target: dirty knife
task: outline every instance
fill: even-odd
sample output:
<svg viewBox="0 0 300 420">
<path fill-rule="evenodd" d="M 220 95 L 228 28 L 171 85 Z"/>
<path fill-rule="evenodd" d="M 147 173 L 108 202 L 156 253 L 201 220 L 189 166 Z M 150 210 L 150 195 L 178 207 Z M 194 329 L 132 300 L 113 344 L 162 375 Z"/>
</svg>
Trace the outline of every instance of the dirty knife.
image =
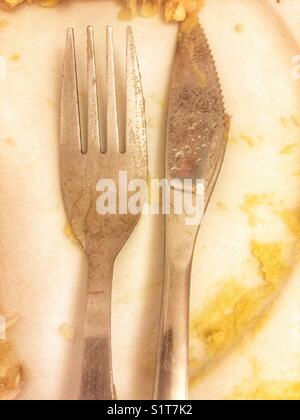
<svg viewBox="0 0 300 420">
<path fill-rule="evenodd" d="M 195 189 L 196 180 L 203 180 L 205 189 L 202 210 L 206 208 L 218 177 L 225 153 L 227 130 L 226 117 L 220 85 L 214 61 L 206 38 L 197 17 L 193 16 L 181 24 L 179 31 L 168 106 L 166 152 L 166 178 L 171 181 L 176 191 L 176 182 L 182 185 L 187 180 L 193 180 L 193 188 L 184 191 L 195 199 L 200 192 Z M 192 225 L 187 224 L 187 217 L 186 213 L 176 214 L 172 212 L 166 216 L 165 249 L 165 274 L 154 389 L 153 396 L 154 400 L 183 400 L 188 398 L 189 312 L 191 267 L 195 243 L 201 220 Z M 174 195 L 171 193 L 171 209 L 174 209 Z"/>
</svg>

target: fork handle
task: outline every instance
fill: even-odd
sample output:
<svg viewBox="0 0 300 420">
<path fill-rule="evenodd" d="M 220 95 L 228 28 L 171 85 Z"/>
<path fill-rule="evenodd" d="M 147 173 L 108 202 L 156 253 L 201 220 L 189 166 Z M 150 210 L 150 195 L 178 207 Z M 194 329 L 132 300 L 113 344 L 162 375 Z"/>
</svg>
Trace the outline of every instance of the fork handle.
<svg viewBox="0 0 300 420">
<path fill-rule="evenodd" d="M 115 389 L 113 381 L 112 359 L 111 346 L 111 300 L 113 269 L 114 260 L 101 265 L 95 265 L 90 262 L 89 271 L 89 277 L 87 297 L 86 315 L 84 333 L 84 349 L 80 396 L 80 400 L 112 400 L 116 399 Z"/>
<path fill-rule="evenodd" d="M 175 258 L 170 259 L 167 255 L 165 265 L 165 274 L 163 295 L 162 310 L 160 324 L 159 338 L 153 400 L 186 400 L 188 397 L 188 358 L 189 336 L 189 302 L 190 286 L 191 262 L 184 267 L 177 265 Z M 176 261 L 180 261 L 180 255 Z"/>
</svg>

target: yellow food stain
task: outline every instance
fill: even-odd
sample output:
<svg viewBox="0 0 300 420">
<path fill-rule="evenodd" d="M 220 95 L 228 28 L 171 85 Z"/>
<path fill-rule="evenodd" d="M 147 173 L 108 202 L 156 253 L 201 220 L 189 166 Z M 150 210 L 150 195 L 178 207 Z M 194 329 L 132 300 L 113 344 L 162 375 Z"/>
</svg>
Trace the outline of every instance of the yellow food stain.
<svg viewBox="0 0 300 420">
<path fill-rule="evenodd" d="M 243 204 L 241 205 L 241 209 L 248 217 L 248 221 L 250 225 L 251 226 L 255 226 L 258 222 L 259 220 L 255 213 L 256 208 L 262 206 L 272 206 L 273 204 L 272 199 L 272 195 L 268 194 L 247 194 L 245 197 Z"/>
<path fill-rule="evenodd" d="M 126 6 L 123 7 L 119 13 L 118 18 L 121 20 L 130 20 L 134 18 L 134 17 L 137 13 L 137 1 L 135 0 L 127 0 L 126 2 Z"/>
<path fill-rule="evenodd" d="M 59 327 L 59 333 L 65 340 L 70 342 L 74 340 L 75 336 L 75 331 L 73 326 L 67 324 L 63 324 L 63 325 Z"/>
<path fill-rule="evenodd" d="M 224 211 L 228 209 L 228 206 L 224 203 L 219 201 L 219 202 L 216 203 L 217 208 L 222 211 Z"/>
<path fill-rule="evenodd" d="M 199 22 L 198 16 L 195 14 L 191 14 L 181 23 L 180 27 L 180 31 L 185 34 L 188 34 L 192 32 L 194 28 L 195 28 L 198 26 Z"/>
<path fill-rule="evenodd" d="M 291 234 L 295 236 L 300 239 L 300 206 L 299 208 L 291 209 L 286 209 L 278 213 L 277 213 L 288 228 Z"/>
<path fill-rule="evenodd" d="M 0 20 L 0 31 L 4 30 L 9 26 L 9 22 L 5 20 L 1 19 Z"/>
<path fill-rule="evenodd" d="M 121 9 L 118 15 L 118 18 L 123 21 L 123 20 L 126 21 L 132 20 L 134 16 L 134 14 L 130 8 L 126 7 L 125 7 Z"/>
<path fill-rule="evenodd" d="M 62 0 L 38 0 L 38 2 L 42 7 L 49 8 L 57 6 L 60 2 Z"/>
<path fill-rule="evenodd" d="M 268 380 L 263 378 L 260 367 L 255 363 L 253 367 L 253 374 L 236 387 L 230 397 L 226 398 L 228 400 L 282 400 L 284 401 L 289 400 L 300 400 L 300 382 L 285 380 Z"/>
<path fill-rule="evenodd" d="M 64 234 L 73 244 L 78 245 L 78 242 L 75 236 L 69 223 L 67 222 L 64 229 Z"/>
<path fill-rule="evenodd" d="M 242 24 L 239 24 L 235 25 L 235 31 L 239 33 L 243 33 L 245 29 L 244 25 Z"/>
<path fill-rule="evenodd" d="M 7 137 L 9 138 L 4 139 L 4 143 L 9 146 L 13 146 L 12 147 L 16 145 L 15 140 L 11 137 Z"/>
<path fill-rule="evenodd" d="M 294 150 L 296 150 L 298 146 L 298 144 L 297 143 L 293 143 L 291 144 L 290 144 L 284 147 L 280 150 L 280 154 L 292 154 Z"/>
<path fill-rule="evenodd" d="M 280 118 L 281 124 L 282 124 L 284 128 L 290 128 L 291 122 L 291 121 L 289 117 L 282 117 Z"/>
<path fill-rule="evenodd" d="M 287 276 L 289 269 L 283 261 L 284 246 L 282 242 L 265 243 L 261 243 L 257 241 L 253 241 L 251 244 L 251 249 L 252 255 L 256 258 L 260 265 L 260 270 L 266 284 L 271 287 L 272 290 L 275 290 L 283 279 Z"/>
<path fill-rule="evenodd" d="M 158 1 L 154 0 L 143 0 L 140 12 L 141 16 L 146 17 L 151 17 L 153 16 L 158 12 L 160 4 Z"/>
<path fill-rule="evenodd" d="M 165 1 L 157 0 L 127 0 L 122 2 L 126 4 L 119 15 L 119 19 L 126 20 L 131 19 L 138 14 L 147 17 L 153 16 L 157 12 L 163 7 L 165 12 L 165 17 L 166 21 L 175 21 L 179 18 L 183 18 L 182 12 L 178 13 L 178 7 L 184 11 L 184 15 L 198 12 L 204 4 L 205 0 L 163 0 Z M 44 7 L 53 7 L 59 4 L 63 0 L 27 0 L 26 3 L 30 4 L 30 3 L 34 2 Z M 20 4 L 25 2 L 25 0 L 2 0 L 3 5 L 6 5 L 8 9 L 14 8 Z M 136 8 L 141 4 L 141 9 Z"/>
<path fill-rule="evenodd" d="M 300 115 L 298 114 L 292 114 L 294 115 L 285 116 L 281 117 L 280 120 L 284 128 L 290 128 L 295 127 L 299 128 L 300 126 Z"/>
<path fill-rule="evenodd" d="M 238 142 L 237 138 L 233 137 L 230 137 L 229 135 L 228 139 L 228 143 L 231 144 L 237 144 Z"/>
<path fill-rule="evenodd" d="M 229 143 L 234 144 L 238 144 L 243 143 L 250 148 L 256 148 L 260 145 L 258 144 L 264 139 L 260 136 L 258 136 L 254 137 L 243 133 L 233 137 L 229 137 Z"/>
<path fill-rule="evenodd" d="M 181 3 L 179 3 L 174 12 L 173 16 L 173 20 L 176 22 L 181 22 L 185 20 L 186 18 L 186 11 L 184 5 Z"/>
<path fill-rule="evenodd" d="M 21 61 L 20 60 L 21 58 L 19 54 L 16 53 L 16 54 L 11 55 L 10 60 L 10 61 L 15 62 Z"/>
<path fill-rule="evenodd" d="M 291 118 L 295 126 L 300 127 L 300 115 L 292 115 Z"/>
<path fill-rule="evenodd" d="M 255 147 L 256 145 L 256 144 L 253 138 L 248 135 L 242 134 L 240 135 L 240 139 L 244 141 L 249 147 Z"/>
<path fill-rule="evenodd" d="M 272 205 L 272 195 L 268 194 L 246 194 L 244 202 L 241 208 L 246 212 L 247 212 L 258 206 L 265 205 Z"/>
<path fill-rule="evenodd" d="M 251 252 L 258 262 L 263 281 L 261 285 L 251 288 L 242 284 L 234 278 L 227 279 L 217 294 L 207 305 L 205 309 L 192 320 L 191 325 L 192 334 L 198 339 L 205 343 L 206 351 L 208 356 L 212 357 L 226 350 L 243 337 L 244 332 L 251 328 L 255 329 L 257 322 L 261 320 L 264 315 L 264 309 L 275 291 L 277 291 L 286 276 L 288 269 L 283 260 L 283 243 L 261 243 L 254 241 L 251 244 Z"/>
<path fill-rule="evenodd" d="M 192 330 L 196 335 L 198 339 L 204 340 L 206 346 L 206 350 L 209 355 L 213 356 L 226 348 L 232 344 L 239 333 L 237 322 L 243 321 L 235 316 L 237 316 L 236 310 L 239 304 L 248 293 L 248 289 L 240 284 L 236 279 L 232 278 L 225 282 L 219 292 L 200 315 L 198 315 L 192 323 Z"/>
</svg>

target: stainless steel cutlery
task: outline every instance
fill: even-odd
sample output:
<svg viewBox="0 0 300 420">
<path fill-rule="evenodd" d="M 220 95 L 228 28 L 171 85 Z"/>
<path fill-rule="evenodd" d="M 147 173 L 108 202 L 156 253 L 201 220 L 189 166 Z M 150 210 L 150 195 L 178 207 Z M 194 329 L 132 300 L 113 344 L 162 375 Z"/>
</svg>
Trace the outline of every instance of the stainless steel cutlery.
<svg viewBox="0 0 300 420">
<path fill-rule="evenodd" d="M 219 173 L 225 152 L 227 127 L 221 89 L 216 69 L 210 49 L 204 33 L 196 17 L 191 17 L 180 26 L 170 91 L 167 122 L 165 173 L 167 179 L 192 180 L 203 179 L 205 188 L 204 201 L 204 209 L 208 204 Z M 166 216 L 165 249 L 165 275 L 154 390 L 153 398 L 160 400 L 178 400 L 187 399 L 188 393 L 189 304 L 190 300 L 190 278 L 195 243 L 201 221 L 193 225 L 186 225 L 186 214 L 171 214 Z M 197 191 L 193 189 L 189 192 L 195 198 Z"/>
<path fill-rule="evenodd" d="M 88 27 L 87 36 L 88 134 L 85 140 L 81 133 L 74 36 L 73 29 L 68 29 L 63 77 L 61 105 L 61 183 L 67 217 L 74 233 L 87 257 L 89 264 L 89 277 L 87 285 L 87 304 L 84 334 L 84 358 L 82 373 L 80 400 L 116 399 L 113 378 L 111 348 L 111 300 L 113 269 L 115 258 L 135 227 L 141 214 L 99 214 L 96 209 L 97 195 L 96 186 L 99 179 L 110 178 L 118 187 L 119 171 L 127 171 L 129 180 L 138 179 L 147 180 L 147 151 L 144 102 L 137 57 L 131 28 L 127 28 L 127 74 L 126 145 L 121 144 L 119 135 L 112 30 L 107 27 L 107 126 L 105 139 L 100 137 L 96 65 L 93 28 Z M 205 189 L 203 209 L 207 207 L 219 174 L 225 151 L 227 130 L 226 117 L 218 75 L 206 37 L 196 17 L 190 17 L 180 27 L 171 83 L 167 123 L 165 174 L 168 181 L 203 180 Z M 164 400 L 188 399 L 188 366 L 190 279 L 194 248 L 201 220 L 192 225 L 186 224 L 186 213 L 175 214 L 171 211 L 165 218 L 165 272 L 153 399 Z M 193 187 L 187 193 L 193 199 L 197 198 L 198 191 Z M 169 207 L 174 208 L 174 193 Z"/>
<path fill-rule="evenodd" d="M 126 142 L 125 149 L 121 144 L 119 135 L 113 47 L 113 35 L 111 26 L 107 28 L 107 90 L 106 94 L 107 104 L 107 117 L 106 138 L 100 138 L 96 64 L 93 28 L 87 27 L 87 43 L 88 129 L 87 142 L 81 134 L 75 51 L 74 33 L 73 29 L 68 29 L 63 76 L 61 102 L 61 128 L 60 143 L 61 183 L 64 202 L 68 220 L 74 233 L 87 257 L 89 265 L 89 277 L 87 285 L 87 293 L 86 316 L 84 332 L 84 350 L 80 399 L 87 400 L 116 399 L 113 378 L 111 348 L 111 300 L 113 269 L 115 258 L 129 237 L 138 221 L 140 214 L 99 214 L 95 208 L 98 195 L 96 188 L 98 181 L 104 178 L 110 178 L 118 187 L 119 171 L 127 171 L 129 181 L 133 179 L 147 180 L 147 149 L 144 104 L 139 67 L 131 28 L 127 27 L 126 116 Z"/>
</svg>

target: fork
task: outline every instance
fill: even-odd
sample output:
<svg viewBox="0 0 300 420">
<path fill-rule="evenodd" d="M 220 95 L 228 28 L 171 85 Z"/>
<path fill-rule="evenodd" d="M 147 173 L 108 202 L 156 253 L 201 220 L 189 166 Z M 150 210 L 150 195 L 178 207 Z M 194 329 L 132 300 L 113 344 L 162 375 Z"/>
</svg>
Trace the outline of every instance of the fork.
<svg viewBox="0 0 300 420">
<path fill-rule="evenodd" d="M 62 86 L 61 105 L 60 157 L 61 185 L 64 203 L 68 221 L 88 260 L 89 274 L 87 285 L 87 295 L 82 373 L 79 400 L 110 400 L 117 399 L 113 379 L 111 344 L 111 303 L 113 268 L 116 257 L 134 229 L 140 217 L 140 213 L 134 214 L 98 214 L 96 207 L 98 195 L 96 187 L 99 180 L 108 178 L 114 182 L 118 192 L 119 184 L 119 171 L 127 171 L 128 181 L 136 179 L 147 181 L 147 146 L 144 101 L 138 62 L 132 30 L 127 26 L 126 57 L 126 142 L 122 142 L 119 135 L 114 58 L 113 32 L 111 27 L 107 27 L 107 69 L 106 110 L 107 118 L 106 137 L 100 135 L 100 129 L 94 35 L 94 30 L 90 25 L 87 29 L 87 84 L 88 88 L 87 121 L 87 141 L 82 137 L 80 117 L 74 30 L 69 27 L 67 35 Z"/>
</svg>

